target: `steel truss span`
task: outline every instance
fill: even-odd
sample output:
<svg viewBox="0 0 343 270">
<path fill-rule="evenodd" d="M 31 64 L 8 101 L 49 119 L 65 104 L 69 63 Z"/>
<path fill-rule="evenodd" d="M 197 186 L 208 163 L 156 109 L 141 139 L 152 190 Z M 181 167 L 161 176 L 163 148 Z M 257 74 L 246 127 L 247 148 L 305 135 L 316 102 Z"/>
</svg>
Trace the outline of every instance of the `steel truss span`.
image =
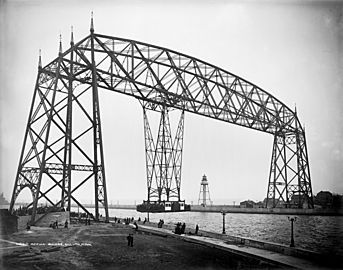
<svg viewBox="0 0 343 270">
<path fill-rule="evenodd" d="M 147 164 L 147 180 L 152 196 L 161 197 L 160 187 L 165 189 L 169 196 L 176 196 L 180 201 L 181 161 L 183 130 L 183 112 L 189 112 L 271 134 L 274 138 L 266 202 L 268 207 L 290 207 L 292 203 L 299 207 L 313 207 L 311 182 L 304 128 L 300 124 L 297 114 L 275 97 L 250 82 L 220 68 L 190 56 L 160 47 L 136 41 L 94 33 L 93 27 L 90 34 L 75 45 L 72 39 L 70 48 L 63 52 L 61 43 L 58 57 L 43 68 L 40 60 L 37 78 L 23 144 L 11 202 L 11 211 L 18 195 L 23 188 L 29 187 L 33 195 L 33 221 L 34 223 L 38 200 L 44 199 L 53 205 L 69 208 L 74 202 L 90 215 L 92 215 L 77 198 L 76 192 L 89 181 L 94 185 L 95 219 L 99 219 L 99 206 L 103 206 L 108 221 L 107 197 L 100 112 L 98 93 L 100 88 L 131 96 L 139 100 L 143 107 Z M 172 147 L 175 142 L 177 150 L 168 152 L 168 156 L 156 155 L 156 160 L 169 159 L 174 160 L 168 165 L 173 166 L 174 180 L 170 180 L 169 176 L 158 178 L 156 187 L 151 186 L 152 176 L 156 172 L 152 152 L 167 146 Z M 158 140 L 153 146 L 146 115 L 146 109 L 161 112 L 160 132 L 169 133 L 167 141 Z M 182 110 L 180 129 L 173 143 L 168 130 L 168 112 L 175 109 Z M 48 196 L 55 188 L 62 193 L 59 202 L 53 202 Z M 71 176 L 77 172 L 78 182 Z M 160 169 L 160 175 L 166 172 Z M 170 181 L 175 181 L 172 188 Z"/>
</svg>

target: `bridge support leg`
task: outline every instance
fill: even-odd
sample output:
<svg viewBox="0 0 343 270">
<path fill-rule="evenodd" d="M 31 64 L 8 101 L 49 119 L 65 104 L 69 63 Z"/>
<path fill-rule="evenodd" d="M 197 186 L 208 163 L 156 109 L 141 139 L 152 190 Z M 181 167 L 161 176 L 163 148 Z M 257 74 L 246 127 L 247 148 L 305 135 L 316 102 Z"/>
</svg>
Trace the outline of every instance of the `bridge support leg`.
<svg viewBox="0 0 343 270">
<path fill-rule="evenodd" d="M 291 207 L 295 208 L 313 208 L 313 198 L 310 177 L 305 137 L 305 133 L 301 128 L 293 134 L 275 134 L 274 139 L 268 186 L 266 202 L 266 207 L 283 207 L 287 208 Z"/>
<path fill-rule="evenodd" d="M 91 75 L 88 80 L 92 80 L 91 84 L 78 85 L 72 84 L 75 79 L 73 64 L 82 61 L 86 61 L 86 58 L 75 57 L 74 47 L 65 54 L 60 53 L 53 67 L 39 67 L 37 79 L 26 129 L 10 206 L 10 212 L 14 210 L 15 202 L 22 189 L 27 187 L 32 191 L 33 199 L 27 206 L 32 213 L 31 224 L 37 222 L 36 214 L 40 213 L 39 204 L 49 205 L 49 211 L 65 208 L 70 211 L 72 202 L 83 210 L 88 216 L 92 216 L 96 220 L 100 219 L 99 208 L 101 204 L 105 211 L 105 221 L 109 220 L 102 138 L 96 68 L 94 53 L 94 40 L 91 36 L 92 50 L 86 64 L 88 70 L 83 71 Z M 91 198 L 89 194 L 89 189 L 81 190 L 94 178 L 95 196 Z M 83 205 L 88 202 L 95 197 L 95 214 Z M 83 194 L 77 199 L 75 193 Z M 92 105 L 91 109 L 86 109 L 86 105 Z M 72 123 L 73 118 L 79 120 Z M 89 147 L 92 142 L 94 147 Z"/>
<path fill-rule="evenodd" d="M 147 115 L 147 109 L 143 105 L 145 144 L 146 159 L 147 181 L 148 193 L 147 200 L 148 202 L 153 201 L 157 202 L 166 201 L 181 201 L 180 191 L 181 179 L 182 156 L 184 125 L 184 110 L 181 113 L 176 133 L 174 139 L 172 139 L 168 108 L 163 106 L 161 111 L 158 132 L 156 142 L 154 141 Z"/>
</svg>

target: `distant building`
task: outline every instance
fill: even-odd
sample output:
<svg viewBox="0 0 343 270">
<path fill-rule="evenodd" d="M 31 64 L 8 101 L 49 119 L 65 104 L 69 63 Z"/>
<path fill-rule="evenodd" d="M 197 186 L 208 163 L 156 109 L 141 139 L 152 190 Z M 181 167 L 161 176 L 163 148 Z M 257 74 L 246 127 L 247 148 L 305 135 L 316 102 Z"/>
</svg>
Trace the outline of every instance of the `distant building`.
<svg viewBox="0 0 343 270">
<path fill-rule="evenodd" d="M 240 208 L 263 208 L 265 205 L 265 203 L 261 201 L 255 203 L 255 202 L 251 200 L 248 200 L 240 202 Z"/>
<path fill-rule="evenodd" d="M 314 199 L 314 203 L 317 205 L 319 205 L 324 208 L 332 208 L 333 204 L 333 198 L 334 200 L 332 193 L 328 191 L 321 191 L 319 192 L 318 192 Z"/>
<path fill-rule="evenodd" d="M 2 192 L 0 195 L 0 205 L 8 205 L 9 203 L 5 198 Z"/>
<path fill-rule="evenodd" d="M 261 201 L 260 201 L 254 204 L 255 209 L 256 208 L 264 208 L 265 206 L 265 204 Z"/>
<path fill-rule="evenodd" d="M 269 208 L 273 208 L 274 207 L 273 203 L 273 199 L 271 198 L 272 199 L 268 199 L 268 203 L 267 204 L 267 199 L 266 197 L 263 201 L 263 207 Z M 283 205 L 281 201 L 278 200 L 280 199 L 275 199 L 275 205 L 279 206 L 277 207 L 282 207 Z"/>
<path fill-rule="evenodd" d="M 254 208 L 255 202 L 251 200 L 245 200 L 247 201 L 240 202 L 240 207 L 243 208 Z"/>
</svg>

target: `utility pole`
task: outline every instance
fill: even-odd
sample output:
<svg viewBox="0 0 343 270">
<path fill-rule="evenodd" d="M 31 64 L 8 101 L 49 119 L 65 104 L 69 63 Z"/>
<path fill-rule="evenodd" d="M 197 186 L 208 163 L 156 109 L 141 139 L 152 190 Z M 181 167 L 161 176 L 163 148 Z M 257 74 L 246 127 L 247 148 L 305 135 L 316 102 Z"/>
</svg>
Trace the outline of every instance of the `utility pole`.
<svg viewBox="0 0 343 270">
<path fill-rule="evenodd" d="M 226 234 L 225 229 L 225 218 L 226 212 L 224 211 L 221 212 L 223 216 L 223 227 L 222 234 Z"/>
</svg>

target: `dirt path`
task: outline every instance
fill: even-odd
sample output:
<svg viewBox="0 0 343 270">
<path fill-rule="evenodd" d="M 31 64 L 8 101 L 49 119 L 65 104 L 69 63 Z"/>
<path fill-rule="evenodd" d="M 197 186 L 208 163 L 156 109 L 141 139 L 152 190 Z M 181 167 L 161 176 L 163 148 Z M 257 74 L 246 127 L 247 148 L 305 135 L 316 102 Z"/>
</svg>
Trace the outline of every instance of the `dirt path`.
<svg viewBox="0 0 343 270">
<path fill-rule="evenodd" d="M 73 225 L 69 229 L 33 228 L 30 232 L 24 231 L 11 235 L 7 240 L 20 243 L 26 243 L 30 244 L 25 250 L 13 251 L 2 256 L 0 263 L 1 269 L 53 269 L 168 269 L 244 269 L 248 268 L 269 269 L 275 269 L 275 266 L 268 265 L 255 260 L 249 260 L 227 253 L 227 252 L 185 242 L 177 239 L 162 237 L 136 232 L 129 226 L 118 224 L 92 224 L 91 226 L 79 225 Z M 126 238 L 129 233 L 133 233 L 134 241 L 134 247 L 128 247 Z"/>
</svg>

